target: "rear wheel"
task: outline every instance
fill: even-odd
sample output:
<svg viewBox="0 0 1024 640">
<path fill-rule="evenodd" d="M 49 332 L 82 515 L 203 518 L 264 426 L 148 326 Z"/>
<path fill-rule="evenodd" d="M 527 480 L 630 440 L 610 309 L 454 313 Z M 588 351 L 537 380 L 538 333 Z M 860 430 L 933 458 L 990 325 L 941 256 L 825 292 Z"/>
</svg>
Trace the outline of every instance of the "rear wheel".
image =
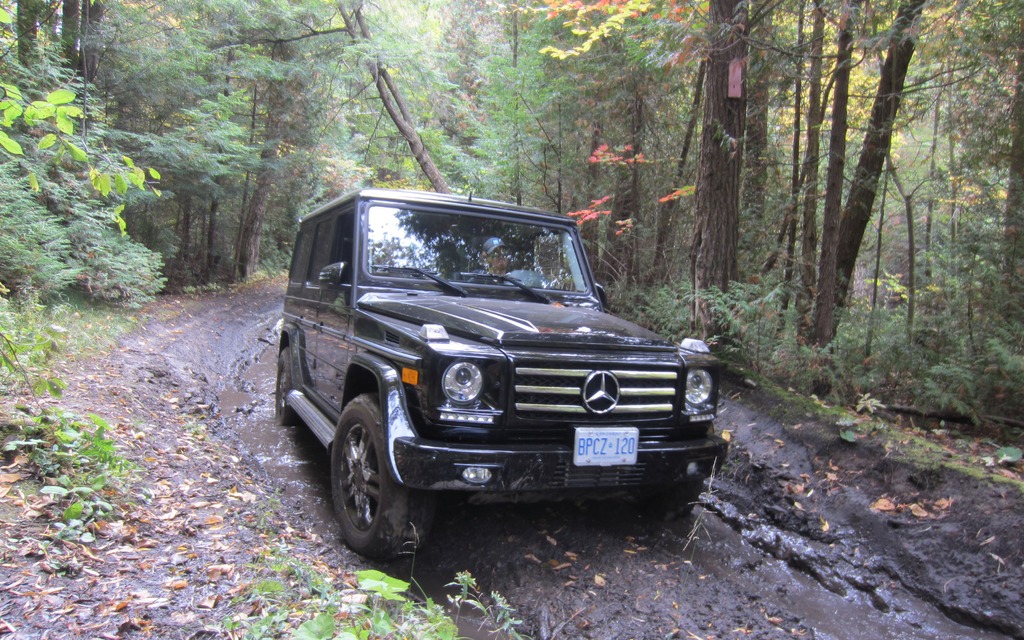
<svg viewBox="0 0 1024 640">
<path fill-rule="evenodd" d="M 410 489 L 397 483 L 388 471 L 383 425 L 378 399 L 375 394 L 366 394 L 356 398 L 345 407 L 338 424 L 332 450 L 331 481 L 333 505 L 346 544 L 359 554 L 376 559 L 390 559 L 404 551 L 413 551 L 425 538 L 433 520 L 436 496 L 432 493 Z"/>
<path fill-rule="evenodd" d="M 280 352 L 278 357 L 275 396 L 275 422 L 281 426 L 289 426 L 298 425 L 299 417 L 293 408 L 289 407 L 286 401 L 287 394 L 294 388 L 292 370 L 291 346 L 285 346 Z"/>
</svg>

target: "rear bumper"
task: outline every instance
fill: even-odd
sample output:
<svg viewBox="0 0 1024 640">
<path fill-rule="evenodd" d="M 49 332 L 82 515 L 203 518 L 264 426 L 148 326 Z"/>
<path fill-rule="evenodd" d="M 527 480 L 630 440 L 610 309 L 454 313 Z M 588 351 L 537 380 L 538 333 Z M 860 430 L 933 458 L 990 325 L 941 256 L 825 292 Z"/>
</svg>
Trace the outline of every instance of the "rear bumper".
<svg viewBox="0 0 1024 640">
<path fill-rule="evenodd" d="M 416 437 L 398 437 L 393 442 L 393 458 L 401 483 L 413 488 L 435 490 L 461 490 L 495 492 L 524 492 L 635 487 L 678 484 L 708 477 L 724 459 L 727 451 L 727 443 L 720 437 L 710 436 L 699 440 L 665 443 L 640 443 L 636 464 L 604 467 L 574 466 L 572 452 L 568 446 L 550 445 L 512 445 L 484 448 L 478 445 L 461 445 L 431 441 Z M 463 478 L 463 471 L 469 467 L 485 468 L 491 472 L 488 482 L 472 483 Z"/>
</svg>

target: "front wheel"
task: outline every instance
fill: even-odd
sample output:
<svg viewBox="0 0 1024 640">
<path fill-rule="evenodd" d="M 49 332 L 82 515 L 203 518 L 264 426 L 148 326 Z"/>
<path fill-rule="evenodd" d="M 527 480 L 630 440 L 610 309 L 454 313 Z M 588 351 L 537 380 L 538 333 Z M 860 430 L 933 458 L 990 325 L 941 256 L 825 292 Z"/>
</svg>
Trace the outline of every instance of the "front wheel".
<svg viewBox="0 0 1024 640">
<path fill-rule="evenodd" d="M 377 394 L 366 394 L 356 398 L 346 406 L 338 423 L 331 456 L 331 484 L 334 509 L 347 545 L 361 555 L 376 559 L 390 559 L 405 551 L 412 551 L 423 542 L 432 523 L 436 499 L 433 493 L 410 489 L 395 482 L 388 469 L 383 424 Z"/>
<path fill-rule="evenodd" d="M 280 426 L 293 426 L 298 424 L 299 417 L 293 408 L 289 407 L 286 401 L 287 394 L 294 388 L 292 368 L 291 346 L 285 346 L 279 353 L 277 364 L 277 369 L 275 393 L 275 423 Z"/>
</svg>

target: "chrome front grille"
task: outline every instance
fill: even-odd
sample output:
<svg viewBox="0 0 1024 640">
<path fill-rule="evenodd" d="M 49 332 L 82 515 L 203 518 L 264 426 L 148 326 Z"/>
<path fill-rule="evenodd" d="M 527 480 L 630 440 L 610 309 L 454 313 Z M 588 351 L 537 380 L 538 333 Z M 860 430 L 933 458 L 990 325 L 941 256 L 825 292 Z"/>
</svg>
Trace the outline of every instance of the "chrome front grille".
<svg viewBox="0 0 1024 640">
<path fill-rule="evenodd" d="M 674 414 L 677 391 L 678 374 L 675 370 L 628 368 L 572 368 L 532 366 L 516 366 L 514 387 L 514 404 L 517 415 L 528 418 L 547 418 L 576 419 L 583 416 L 604 417 L 615 420 L 648 418 L 655 419 L 669 417 Z M 610 400 L 604 403 L 596 402 L 595 397 L 605 391 L 616 397 L 613 407 Z"/>
</svg>

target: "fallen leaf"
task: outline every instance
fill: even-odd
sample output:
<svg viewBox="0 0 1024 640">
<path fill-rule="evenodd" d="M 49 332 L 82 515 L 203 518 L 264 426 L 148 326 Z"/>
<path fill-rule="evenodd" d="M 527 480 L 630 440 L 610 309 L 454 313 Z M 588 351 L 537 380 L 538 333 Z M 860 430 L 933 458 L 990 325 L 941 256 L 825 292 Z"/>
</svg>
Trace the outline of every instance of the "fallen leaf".
<svg viewBox="0 0 1024 640">
<path fill-rule="evenodd" d="M 921 505 L 917 503 L 913 503 L 910 508 L 912 514 L 919 519 L 930 518 L 931 514 Z"/>
<path fill-rule="evenodd" d="M 547 542 L 553 546 L 557 546 L 557 544 L 558 544 L 556 539 L 549 535 L 548 535 L 544 537 L 546 537 Z"/>
<path fill-rule="evenodd" d="M 870 505 L 871 510 L 886 512 L 892 512 L 897 510 L 897 506 L 889 498 L 883 496 Z"/>
<path fill-rule="evenodd" d="M 221 516 L 214 514 L 206 518 L 204 522 L 205 525 L 211 526 L 223 524 L 224 518 Z"/>
<path fill-rule="evenodd" d="M 235 566 L 232 564 L 219 564 L 217 565 L 212 565 L 207 568 L 207 576 L 209 581 L 214 582 L 224 578 L 230 579 L 234 576 Z"/>
<path fill-rule="evenodd" d="M 187 580 L 181 579 L 171 580 L 165 583 L 165 587 L 174 590 L 178 590 L 186 588 L 188 584 Z"/>
<path fill-rule="evenodd" d="M 600 574 L 596 574 L 594 577 L 594 582 L 596 586 L 602 587 L 606 586 L 607 583 L 605 578 Z"/>
<path fill-rule="evenodd" d="M 524 556 L 524 558 L 533 562 L 537 564 L 542 564 L 542 561 L 533 554 L 529 553 Z"/>
<path fill-rule="evenodd" d="M 4 473 L 0 475 L 0 483 L 5 484 L 13 484 L 23 479 L 22 475 L 18 473 Z"/>
<path fill-rule="evenodd" d="M 221 597 L 217 595 L 213 595 L 204 599 L 197 604 L 198 607 L 202 609 L 212 609 L 216 607 Z"/>
<path fill-rule="evenodd" d="M 821 531 L 826 532 L 830 531 L 830 525 L 828 521 L 823 517 L 819 515 L 820 525 Z"/>
</svg>

